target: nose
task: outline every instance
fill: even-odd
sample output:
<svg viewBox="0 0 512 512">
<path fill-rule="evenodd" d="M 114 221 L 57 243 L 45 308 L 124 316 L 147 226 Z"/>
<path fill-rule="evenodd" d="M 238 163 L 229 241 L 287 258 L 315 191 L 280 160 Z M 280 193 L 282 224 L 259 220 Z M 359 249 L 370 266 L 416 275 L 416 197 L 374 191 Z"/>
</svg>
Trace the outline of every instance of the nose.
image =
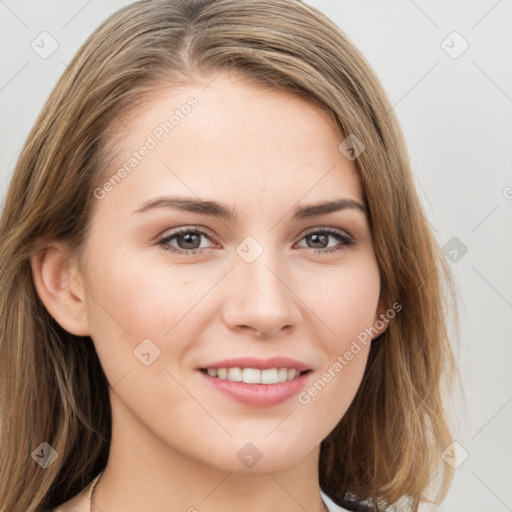
<svg viewBox="0 0 512 512">
<path fill-rule="evenodd" d="M 285 263 L 272 256 L 267 250 L 250 264 L 237 256 L 234 263 L 234 269 L 229 273 L 228 292 L 228 296 L 223 306 L 223 315 L 225 323 L 230 328 L 240 332 L 249 331 L 260 338 L 278 337 L 295 329 L 302 317 L 300 309 L 300 298 L 295 294 L 290 270 Z"/>
</svg>

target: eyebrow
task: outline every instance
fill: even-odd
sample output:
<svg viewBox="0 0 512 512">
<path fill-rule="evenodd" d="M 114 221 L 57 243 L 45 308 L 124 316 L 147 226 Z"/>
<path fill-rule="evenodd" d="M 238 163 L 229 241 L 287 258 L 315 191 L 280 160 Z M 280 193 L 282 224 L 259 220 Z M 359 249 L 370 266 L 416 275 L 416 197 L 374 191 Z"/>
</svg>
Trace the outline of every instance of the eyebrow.
<svg viewBox="0 0 512 512">
<path fill-rule="evenodd" d="M 132 213 L 141 213 L 158 208 L 169 208 L 216 217 L 231 221 L 236 220 L 237 216 L 236 210 L 222 203 L 209 200 L 205 200 L 176 196 L 171 197 L 158 197 L 145 202 Z M 366 207 L 358 201 L 348 198 L 337 198 L 339 199 L 330 200 L 312 204 L 297 206 L 293 209 L 292 216 L 293 220 L 299 220 L 327 214 L 338 211 L 347 209 L 356 210 L 366 213 L 367 211 Z"/>
</svg>

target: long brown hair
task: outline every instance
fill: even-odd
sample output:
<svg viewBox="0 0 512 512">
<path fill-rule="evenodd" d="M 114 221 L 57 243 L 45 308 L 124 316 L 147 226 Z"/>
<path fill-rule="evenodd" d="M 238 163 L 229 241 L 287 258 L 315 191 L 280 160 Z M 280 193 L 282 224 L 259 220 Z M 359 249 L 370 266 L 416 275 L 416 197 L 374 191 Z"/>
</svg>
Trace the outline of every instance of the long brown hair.
<svg viewBox="0 0 512 512">
<path fill-rule="evenodd" d="M 320 485 L 330 495 L 347 504 L 350 497 L 381 507 L 404 502 L 412 512 L 428 498 L 426 486 L 435 474 L 439 477 L 437 501 L 445 496 L 453 473 L 439 456 L 452 440 L 442 400 L 443 383 L 450 384 L 456 368 L 447 333 L 447 306 L 453 306 L 454 293 L 449 269 L 432 233 L 415 190 L 402 131 L 384 91 L 369 64 L 337 26 L 317 10 L 297 0 L 145 0 L 125 6 L 107 19 L 84 43 L 56 85 L 29 134 L 15 168 L 0 222 L 0 429 L 0 507 L 6 511 L 29 512 L 62 504 L 84 488 L 106 464 L 112 430 L 108 384 L 90 338 L 68 334 L 48 313 L 35 291 L 29 259 L 50 240 L 66 240 L 80 255 L 95 202 L 94 187 L 108 176 L 115 158 L 114 142 L 124 115 L 141 106 L 154 89 L 194 83 L 200 77 L 215 76 L 224 70 L 234 70 L 253 82 L 298 94 L 329 112 L 343 136 L 354 134 L 366 147 L 355 161 L 369 213 L 370 226 L 381 277 L 381 294 L 386 304 L 400 303 L 401 309 L 383 334 L 372 343 L 365 375 L 352 405 L 331 434 L 322 442 L 319 465 Z M 45 441 L 56 451 L 57 459 L 44 470 L 32 454 Z"/>
</svg>

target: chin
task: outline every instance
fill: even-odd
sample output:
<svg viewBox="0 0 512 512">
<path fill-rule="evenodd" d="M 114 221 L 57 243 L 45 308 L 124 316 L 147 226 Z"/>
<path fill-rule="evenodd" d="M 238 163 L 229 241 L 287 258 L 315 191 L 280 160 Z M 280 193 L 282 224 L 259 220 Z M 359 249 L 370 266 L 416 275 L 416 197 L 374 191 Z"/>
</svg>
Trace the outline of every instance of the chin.
<svg viewBox="0 0 512 512">
<path fill-rule="evenodd" d="M 303 442 L 295 442 L 291 445 L 286 445 L 286 440 L 278 437 L 272 440 L 254 436 L 252 441 L 248 438 L 244 440 L 239 438 L 232 440 L 230 446 L 220 447 L 212 453 L 211 447 L 207 448 L 209 452 L 208 460 L 201 459 L 208 465 L 216 469 L 244 474 L 250 474 L 285 471 L 298 464 L 305 458 L 312 455 L 315 446 L 306 447 Z"/>
</svg>

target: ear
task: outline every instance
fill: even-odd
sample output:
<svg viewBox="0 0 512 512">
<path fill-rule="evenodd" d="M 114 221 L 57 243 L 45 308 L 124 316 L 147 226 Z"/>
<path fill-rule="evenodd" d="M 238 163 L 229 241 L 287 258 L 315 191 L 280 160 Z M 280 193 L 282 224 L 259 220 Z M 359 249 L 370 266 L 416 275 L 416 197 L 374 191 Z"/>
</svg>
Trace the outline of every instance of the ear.
<svg viewBox="0 0 512 512">
<path fill-rule="evenodd" d="M 54 242 L 33 254 L 31 258 L 31 264 L 34 283 L 39 297 L 52 317 L 58 322 L 60 326 L 70 333 L 81 336 L 85 336 L 90 334 L 87 315 L 86 300 L 86 291 L 82 284 L 78 266 L 75 258 L 71 258 L 66 244 L 62 242 Z"/>
<path fill-rule="evenodd" d="M 378 303 L 375 315 L 373 327 L 372 332 L 376 331 L 378 333 L 373 336 L 372 340 L 374 340 L 387 330 L 389 323 L 389 318 L 387 318 L 386 313 L 387 309 L 383 297 L 381 296 Z"/>
</svg>

